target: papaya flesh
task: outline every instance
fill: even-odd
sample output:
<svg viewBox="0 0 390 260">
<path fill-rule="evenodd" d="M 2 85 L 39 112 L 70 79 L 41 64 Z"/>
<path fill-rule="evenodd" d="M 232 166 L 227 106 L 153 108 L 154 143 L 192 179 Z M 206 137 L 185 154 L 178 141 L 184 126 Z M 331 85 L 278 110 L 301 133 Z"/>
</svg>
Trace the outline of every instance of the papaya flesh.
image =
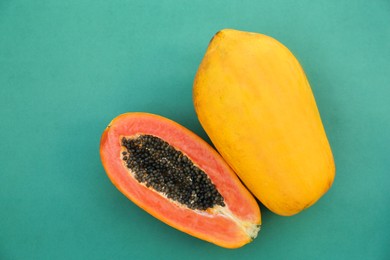
<svg viewBox="0 0 390 260">
<path fill-rule="evenodd" d="M 112 183 L 129 199 L 156 218 L 177 229 L 193 236 L 226 248 L 235 248 L 240 247 L 250 242 L 256 237 L 261 225 L 261 219 L 259 207 L 255 199 L 243 185 L 235 174 L 218 153 L 209 145 L 199 137 L 187 129 L 171 120 L 157 115 L 145 113 L 126 113 L 115 118 L 105 130 L 101 138 L 100 151 L 101 159 L 105 170 Z"/>
<path fill-rule="evenodd" d="M 216 34 L 211 41 L 195 77 L 193 89 L 194 106 L 200 122 L 213 143 L 222 156 L 237 174 L 250 191 L 269 209 L 275 213 L 287 216 L 293 215 L 314 204 L 332 185 L 335 174 L 335 167 L 332 153 L 310 85 L 300 64 L 288 48 L 273 38 L 265 35 L 228 29 L 224 29 Z"/>
</svg>

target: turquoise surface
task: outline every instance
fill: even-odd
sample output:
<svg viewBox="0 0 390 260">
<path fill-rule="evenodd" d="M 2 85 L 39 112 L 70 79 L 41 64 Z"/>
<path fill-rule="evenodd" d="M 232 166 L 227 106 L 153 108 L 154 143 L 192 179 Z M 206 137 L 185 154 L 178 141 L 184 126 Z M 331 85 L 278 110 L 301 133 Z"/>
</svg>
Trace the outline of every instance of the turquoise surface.
<svg viewBox="0 0 390 260">
<path fill-rule="evenodd" d="M 87 1 L 41 1 L 1 0 L 0 6 L 0 259 L 315 259 L 390 259 L 390 4 L 388 0 L 364 1 L 280 1 Z M 197 120 L 192 103 L 192 81 L 212 35 L 224 27 L 267 34 L 280 40 L 297 56 L 308 76 L 334 153 L 337 175 L 332 189 L 314 206 L 293 217 L 280 217 L 262 207 L 263 227 L 257 239 L 252 243 L 236 250 L 223 249 L 180 232 L 155 219 L 128 200 L 114 187 L 106 176 L 99 157 L 99 141 L 105 126 L 116 116 L 127 111 L 142 111 L 160 114 L 181 123 L 209 141 Z"/>
</svg>

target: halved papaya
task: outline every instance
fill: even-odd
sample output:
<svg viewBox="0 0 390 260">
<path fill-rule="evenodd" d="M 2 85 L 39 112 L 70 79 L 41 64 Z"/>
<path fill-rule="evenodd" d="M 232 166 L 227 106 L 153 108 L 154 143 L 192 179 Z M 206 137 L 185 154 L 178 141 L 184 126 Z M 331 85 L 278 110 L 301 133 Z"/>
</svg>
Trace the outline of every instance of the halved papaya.
<svg viewBox="0 0 390 260">
<path fill-rule="evenodd" d="M 259 207 L 255 199 L 242 184 L 231 169 L 217 152 L 197 135 L 175 122 L 163 117 L 146 113 L 127 113 L 119 116 L 112 121 L 105 130 L 101 138 L 100 151 L 101 159 L 107 174 L 112 182 L 123 194 L 137 205 L 158 219 L 175 228 L 196 237 L 226 248 L 235 248 L 240 247 L 252 241 L 257 235 L 260 228 L 261 220 Z"/>
</svg>

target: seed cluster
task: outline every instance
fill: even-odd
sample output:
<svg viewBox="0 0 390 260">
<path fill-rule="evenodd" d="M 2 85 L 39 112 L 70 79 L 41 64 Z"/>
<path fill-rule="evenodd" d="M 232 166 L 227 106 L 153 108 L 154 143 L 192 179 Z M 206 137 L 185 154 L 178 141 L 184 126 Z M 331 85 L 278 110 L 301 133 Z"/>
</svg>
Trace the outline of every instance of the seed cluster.
<svg viewBox="0 0 390 260">
<path fill-rule="evenodd" d="M 159 138 L 151 135 L 140 135 L 135 138 L 122 138 L 122 146 L 126 148 L 122 153 L 122 158 L 125 162 L 127 166 L 134 174 L 137 181 L 146 185 L 161 193 L 165 194 L 169 198 L 182 204 L 192 209 L 204 210 L 211 208 L 215 205 L 225 206 L 223 198 L 206 174 L 202 170 L 195 166 L 191 160 L 180 151 L 177 150 L 166 142 Z"/>
</svg>

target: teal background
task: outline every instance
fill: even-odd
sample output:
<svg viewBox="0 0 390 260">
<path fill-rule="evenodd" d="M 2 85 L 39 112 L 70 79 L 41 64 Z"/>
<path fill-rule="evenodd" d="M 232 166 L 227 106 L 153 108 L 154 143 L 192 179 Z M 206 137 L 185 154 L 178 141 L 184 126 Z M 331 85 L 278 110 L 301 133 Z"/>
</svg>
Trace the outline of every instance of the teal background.
<svg viewBox="0 0 390 260">
<path fill-rule="evenodd" d="M 87 1 L 38 1 L 0 0 L 0 259 L 315 259 L 390 259 L 390 25 L 390 4 L 388 0 L 278 1 Z M 197 120 L 192 103 L 192 81 L 212 35 L 224 27 L 267 34 L 276 38 L 289 47 L 301 62 L 311 83 L 335 157 L 337 176 L 332 189 L 314 206 L 294 217 L 280 217 L 262 207 L 263 227 L 257 239 L 252 243 L 236 250 L 223 249 L 180 232 L 156 220 L 124 197 L 108 180 L 100 162 L 99 141 L 104 128 L 115 116 L 128 111 L 142 111 L 160 114 L 179 122 L 209 141 Z"/>
</svg>

